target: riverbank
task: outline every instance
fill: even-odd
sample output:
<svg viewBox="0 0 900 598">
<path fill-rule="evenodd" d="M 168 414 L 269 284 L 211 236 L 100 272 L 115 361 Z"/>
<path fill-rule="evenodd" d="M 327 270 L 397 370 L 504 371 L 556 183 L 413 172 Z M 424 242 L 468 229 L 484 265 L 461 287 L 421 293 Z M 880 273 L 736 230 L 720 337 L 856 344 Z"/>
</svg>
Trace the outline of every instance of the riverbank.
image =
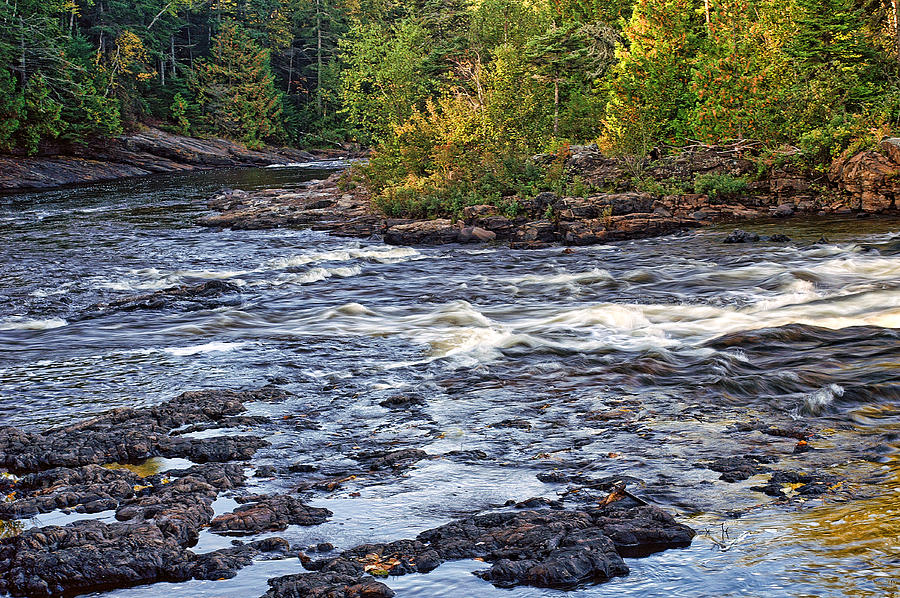
<svg viewBox="0 0 900 598">
<path fill-rule="evenodd" d="M 260 150 L 250 150 L 241 144 L 223 139 L 201 139 L 175 135 L 152 127 L 143 131 L 84 148 L 69 148 L 63 153 L 29 157 L 7 156 L 0 155 L 0 192 L 7 193 L 51 189 L 56 187 L 165 173 L 187 172 L 191 171 L 308 162 L 349 157 L 347 151 L 321 150 L 306 151 L 288 148 L 267 147 Z"/>
<path fill-rule="evenodd" d="M 154 177 L 144 187 L 122 182 L 32 194 L 0 206 L 6 251 L 0 306 L 0 451 L 13 476 L 2 479 L 6 566 L 0 566 L 6 584 L 36 594 L 59 583 L 73 592 L 143 583 L 104 594 L 109 598 L 288 596 L 310 586 L 340 593 L 354 587 L 411 598 L 442 596 L 560 598 L 560 591 L 535 588 L 542 572 L 631 571 L 573 591 L 578 597 L 671 595 L 838 596 L 851 592 L 887 595 L 898 566 L 890 557 L 897 532 L 897 384 L 892 355 L 898 351 L 897 223 L 869 218 L 862 234 L 857 217 L 780 220 L 751 229 L 762 235 L 787 234 L 792 244 L 724 245 L 725 227 L 618 245 L 513 251 L 499 244 L 404 248 L 301 229 L 211 230 L 191 225 L 207 212 L 203 201 L 223 185 L 253 189 L 295 185 L 309 170 L 267 168 Z M 697 532 L 688 546 L 638 556 L 620 544 L 636 522 L 620 512 L 642 513 L 644 500 Z M 684 535 L 684 527 L 668 524 L 653 528 Z"/>
<path fill-rule="evenodd" d="M 900 139 L 884 140 L 880 152 L 868 151 L 835 161 L 827 172 L 810 169 L 793 148 L 763 157 L 759 145 L 747 141 L 724 146 L 697 145 L 658 151 L 636 165 L 633 160 L 605 156 L 594 146 L 574 146 L 566 157 L 566 175 L 591 190 L 580 196 L 566 196 L 547 191 L 519 204 L 516 213 L 502 213 L 498 207 L 486 204 L 465 207 L 458 219 L 417 220 L 388 218 L 375 211 L 363 181 L 342 173 L 307 185 L 304 189 L 271 189 L 250 193 L 229 190 L 211 199 L 208 205 L 219 214 L 202 218 L 199 223 L 213 227 L 241 229 L 308 227 L 350 237 L 382 236 L 387 243 L 398 245 L 437 245 L 449 243 L 507 242 L 512 248 L 533 249 L 556 245 L 579 246 L 664 235 L 719 223 L 800 216 L 899 215 L 895 199 L 900 193 Z M 534 156 L 536 163 L 553 161 L 554 155 Z"/>
</svg>

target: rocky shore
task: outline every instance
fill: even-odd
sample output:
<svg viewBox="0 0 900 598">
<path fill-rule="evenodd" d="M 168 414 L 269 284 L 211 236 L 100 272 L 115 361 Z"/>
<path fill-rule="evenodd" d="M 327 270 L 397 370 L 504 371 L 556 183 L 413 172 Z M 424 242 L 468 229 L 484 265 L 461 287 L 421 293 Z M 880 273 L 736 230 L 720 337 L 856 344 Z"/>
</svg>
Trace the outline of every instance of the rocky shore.
<svg viewBox="0 0 900 598">
<path fill-rule="evenodd" d="M 431 571 L 445 561 L 477 558 L 487 564 L 479 576 L 500 586 L 525 585 L 566 588 L 628 574 L 624 559 L 689 545 L 696 533 L 662 510 L 625 493 L 625 481 L 609 479 L 589 483 L 608 499 L 590 504 L 565 505 L 561 502 L 535 498 L 502 511 L 460 519 L 418 535 L 415 539 L 360 546 L 338 553 L 328 543 L 312 547 L 292 546 L 283 538 L 269 537 L 201 554 L 191 552 L 202 530 L 217 534 L 244 536 L 285 529 L 289 525 L 316 526 L 332 517 L 330 510 L 305 505 L 302 494 L 258 495 L 243 490 L 252 456 L 268 442 L 256 434 L 270 432 L 278 423 L 244 414 L 250 402 L 280 402 L 291 395 L 272 386 L 251 391 L 213 390 L 187 393 L 155 407 L 118 409 L 75 424 L 34 434 L 10 427 L 0 429 L 0 466 L 8 472 L 0 481 L 5 501 L 0 504 L 0 519 L 19 524 L 36 515 L 57 511 L 87 514 L 114 514 L 115 523 L 88 518 L 60 526 L 29 527 L 0 540 L 0 591 L 16 596 L 64 596 L 163 581 L 230 578 L 256 558 L 296 558 L 299 573 L 271 580 L 267 597 L 331 596 L 376 598 L 394 596 L 388 586 L 372 577 Z M 418 449 L 358 455 L 361 465 L 371 471 L 395 472 L 429 456 Z M 192 466 L 143 476 L 126 466 L 157 457 L 190 459 Z M 217 516 L 212 503 L 224 491 L 234 492 L 241 507 Z M 294 468 L 293 475 L 307 479 L 298 488 L 307 488 L 323 477 L 312 468 Z M 220 429 L 223 435 L 189 439 L 190 432 Z M 237 435 L 223 433 L 234 428 L 253 429 L 255 434 Z M 261 467 L 255 475 L 272 475 Z"/>
<path fill-rule="evenodd" d="M 251 150 L 238 143 L 222 139 L 201 139 L 179 136 L 152 128 L 88 147 L 67 148 L 55 154 L 28 157 L 0 156 L 0 192 L 14 192 L 47 189 L 73 184 L 103 181 L 154 174 L 237 167 L 260 166 L 345 157 L 348 152 L 318 151 L 314 153 L 295 149 L 267 147 L 261 150 Z"/>
<path fill-rule="evenodd" d="M 251 193 L 231 189 L 211 199 L 208 206 L 219 213 L 201 219 L 200 224 L 212 227 L 248 229 L 287 227 L 309 227 L 345 236 L 366 237 L 380 234 L 389 245 L 434 245 L 452 243 L 504 242 L 515 248 L 538 248 L 553 244 L 576 246 L 669 234 L 715 223 L 804 215 L 897 214 L 896 196 L 900 193 L 900 139 L 885 139 L 880 152 L 866 151 L 834 162 L 827 174 L 808 169 L 793 148 L 764 159 L 759 145 L 749 142 L 720 146 L 700 145 L 656 151 L 638 166 L 626 159 L 606 157 L 594 146 L 573 147 L 566 161 L 567 174 L 582 180 L 592 189 L 605 189 L 577 197 L 545 192 L 528 201 L 517 215 L 503 214 L 491 204 L 465 207 L 461 219 L 407 220 L 386 218 L 373 210 L 365 186 L 347 183 L 344 174 L 289 190 L 272 189 Z M 729 188 L 721 182 L 741 181 L 737 188 Z M 553 160 L 553 156 L 534 156 L 536 162 Z"/>
</svg>

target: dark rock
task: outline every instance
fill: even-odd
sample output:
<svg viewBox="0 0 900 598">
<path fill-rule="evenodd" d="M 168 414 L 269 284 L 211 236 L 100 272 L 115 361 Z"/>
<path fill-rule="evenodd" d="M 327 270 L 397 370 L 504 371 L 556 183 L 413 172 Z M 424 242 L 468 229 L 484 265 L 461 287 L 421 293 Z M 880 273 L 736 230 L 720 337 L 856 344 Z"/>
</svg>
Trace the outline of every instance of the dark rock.
<svg viewBox="0 0 900 598">
<path fill-rule="evenodd" d="M 537 479 L 545 483 L 567 483 L 569 480 L 569 476 L 562 472 L 555 471 L 553 472 L 542 472 L 537 474 Z"/>
<path fill-rule="evenodd" d="M 113 410 L 83 422 L 38 433 L 29 433 L 10 427 L 0 428 L 0 465 L 15 473 L 32 472 L 55 467 L 68 467 L 115 462 L 136 463 L 151 457 L 186 457 L 198 462 L 221 462 L 238 459 L 247 460 L 267 442 L 252 436 L 231 436 L 199 439 L 174 436 L 169 432 L 182 426 L 220 420 L 244 411 L 243 401 L 270 399 L 276 395 L 283 398 L 289 394 L 275 389 L 242 392 L 215 390 L 185 393 L 161 405 L 142 409 L 126 408 Z"/>
<path fill-rule="evenodd" d="M 777 233 L 779 234 L 774 234 L 768 237 L 768 242 L 781 243 L 786 243 L 791 241 L 790 237 L 783 234 Z"/>
<path fill-rule="evenodd" d="M 488 459 L 488 455 L 484 451 L 478 450 L 454 450 L 444 454 L 443 456 L 446 457 L 459 460 L 466 462 L 479 462 Z"/>
<path fill-rule="evenodd" d="M 0 589 L 16 596 L 44 597 L 85 593 L 160 581 L 180 582 L 190 578 L 191 570 L 188 554 L 178 545 L 165 537 L 160 528 L 152 524 L 108 524 L 98 521 L 87 520 L 76 522 L 65 527 L 53 526 L 31 529 L 16 537 L 0 541 Z"/>
<path fill-rule="evenodd" d="M 356 455 L 357 460 L 367 464 L 370 470 L 374 471 L 386 469 L 398 469 L 408 467 L 421 460 L 429 458 L 429 455 L 425 451 L 418 449 L 402 449 L 394 451 L 376 451 L 360 453 Z"/>
<path fill-rule="evenodd" d="M 333 514 L 327 509 L 308 506 L 298 499 L 287 495 L 260 496 L 252 503 L 237 508 L 231 513 L 221 515 L 212 520 L 209 530 L 216 533 L 241 534 L 251 534 L 267 531 L 281 531 L 289 525 L 309 526 L 322 524 Z"/>
<path fill-rule="evenodd" d="M 354 579 L 368 570 L 393 575 L 430 571 L 446 560 L 480 558 L 493 565 L 479 575 L 501 586 L 524 585 L 569 588 L 588 582 L 600 581 L 629 572 L 621 556 L 641 556 L 664 549 L 689 545 L 694 535 L 691 529 L 678 523 L 668 514 L 650 505 L 626 509 L 610 506 L 578 511 L 548 510 L 515 511 L 487 514 L 456 521 L 422 533 L 414 540 L 402 540 L 386 544 L 366 544 L 341 553 L 339 557 L 306 563 L 307 568 L 324 573 L 334 573 Z"/>
<path fill-rule="evenodd" d="M 258 466 L 254 473 L 254 477 L 263 478 L 267 478 L 274 477 L 277 472 L 276 466 L 268 465 L 262 465 Z"/>
<path fill-rule="evenodd" d="M 219 280 L 211 280 L 196 284 L 186 284 L 156 291 L 152 293 L 126 297 L 114 300 L 107 303 L 96 303 L 74 318 L 75 320 L 103 316 L 122 311 L 151 310 L 170 308 L 174 303 L 194 302 L 194 309 L 209 309 L 228 304 L 236 304 L 240 299 L 235 299 L 229 302 L 224 302 L 220 300 L 210 301 L 223 295 L 234 295 L 240 293 L 240 288 L 232 283 Z"/>
<path fill-rule="evenodd" d="M 736 243 L 755 242 L 760 240 L 758 233 L 749 233 L 740 229 L 736 229 L 722 241 L 725 243 Z"/>
<path fill-rule="evenodd" d="M 270 588 L 262 598 L 392 598 L 395 594 L 389 587 L 367 575 L 347 575 L 331 572 L 324 573 L 308 573 L 285 576 L 268 580 Z"/>
<path fill-rule="evenodd" d="M 235 576 L 238 570 L 252 564 L 254 559 L 262 554 L 276 555 L 282 557 L 288 557 L 291 553 L 288 542 L 281 538 L 274 537 L 239 545 L 233 548 L 222 549 L 197 556 L 191 567 L 191 576 L 196 579 L 209 580 L 229 579 Z"/>
<path fill-rule="evenodd" d="M 528 431 L 532 430 L 532 423 L 523 419 L 506 419 L 499 422 L 492 423 L 487 427 L 496 428 L 511 428 L 520 429 Z"/>
<path fill-rule="evenodd" d="M 386 408 L 393 409 L 406 409 L 421 406 L 427 404 L 423 396 L 416 394 L 400 394 L 398 395 L 394 395 L 380 402 L 379 405 Z"/>
<path fill-rule="evenodd" d="M 721 473 L 720 479 L 730 483 L 745 480 L 760 473 L 771 471 L 766 465 L 777 462 L 777 457 L 762 455 L 746 455 L 742 456 L 722 457 L 709 462 L 696 463 L 695 466 L 702 467 Z"/>
<path fill-rule="evenodd" d="M 799 495 L 806 497 L 815 497 L 833 491 L 833 487 L 842 480 L 836 476 L 826 474 L 785 471 L 776 471 L 764 486 L 755 486 L 750 489 L 779 499 L 785 497 L 785 486 L 789 484 L 801 484 L 793 490 Z"/>
<path fill-rule="evenodd" d="M 133 487 L 141 482 L 140 476 L 126 470 L 113 470 L 94 465 L 78 468 L 56 468 L 23 476 L 15 485 L 15 501 L 0 503 L 0 519 L 14 519 L 28 517 L 58 509 L 72 508 L 83 504 L 82 512 L 96 512 L 116 508 L 120 500 L 131 498 L 134 494 Z"/>
<path fill-rule="evenodd" d="M 292 463 L 288 468 L 289 472 L 304 473 L 313 473 L 319 470 L 318 466 L 314 464 L 302 463 Z"/>
</svg>

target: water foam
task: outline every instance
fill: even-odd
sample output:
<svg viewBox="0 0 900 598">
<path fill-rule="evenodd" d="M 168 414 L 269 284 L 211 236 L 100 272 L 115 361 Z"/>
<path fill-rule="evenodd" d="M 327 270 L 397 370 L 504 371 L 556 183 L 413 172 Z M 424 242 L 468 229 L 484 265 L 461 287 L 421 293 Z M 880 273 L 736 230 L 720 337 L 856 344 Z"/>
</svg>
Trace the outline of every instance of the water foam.
<svg viewBox="0 0 900 598">
<path fill-rule="evenodd" d="M 20 317 L 10 317 L 0 321 L 0 330 L 44 330 L 57 328 L 66 326 L 68 322 L 62 318 L 32 319 Z"/>
<path fill-rule="evenodd" d="M 247 345 L 247 342 L 214 342 L 205 343 L 205 344 L 183 347 L 171 347 L 163 348 L 161 352 L 176 356 L 189 356 L 206 353 L 217 352 L 226 352 L 235 350 Z"/>
</svg>

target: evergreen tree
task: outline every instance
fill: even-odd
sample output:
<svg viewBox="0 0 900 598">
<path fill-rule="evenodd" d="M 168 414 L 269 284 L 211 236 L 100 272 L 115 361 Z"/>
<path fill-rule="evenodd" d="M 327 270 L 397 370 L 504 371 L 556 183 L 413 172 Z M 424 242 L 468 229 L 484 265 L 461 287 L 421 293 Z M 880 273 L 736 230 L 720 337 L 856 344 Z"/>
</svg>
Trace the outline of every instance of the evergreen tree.
<svg viewBox="0 0 900 598">
<path fill-rule="evenodd" d="M 620 50 L 620 57 L 611 74 L 606 120 L 607 133 L 612 143 L 640 149 L 652 140 L 676 141 L 685 137 L 687 117 L 695 105 L 695 95 L 691 87 L 691 72 L 704 35 L 704 28 L 696 0 L 639 0 L 624 33 L 628 45 Z"/>
<path fill-rule="evenodd" d="M 282 101 L 281 93 L 275 89 L 270 63 L 270 51 L 256 44 L 246 30 L 235 22 L 230 20 L 224 22 L 213 44 L 211 59 L 203 61 L 198 67 L 194 87 L 210 127 L 215 131 L 220 131 L 233 138 L 243 140 L 248 146 L 257 147 L 264 141 L 276 141 L 284 135 L 281 121 Z"/>
</svg>

